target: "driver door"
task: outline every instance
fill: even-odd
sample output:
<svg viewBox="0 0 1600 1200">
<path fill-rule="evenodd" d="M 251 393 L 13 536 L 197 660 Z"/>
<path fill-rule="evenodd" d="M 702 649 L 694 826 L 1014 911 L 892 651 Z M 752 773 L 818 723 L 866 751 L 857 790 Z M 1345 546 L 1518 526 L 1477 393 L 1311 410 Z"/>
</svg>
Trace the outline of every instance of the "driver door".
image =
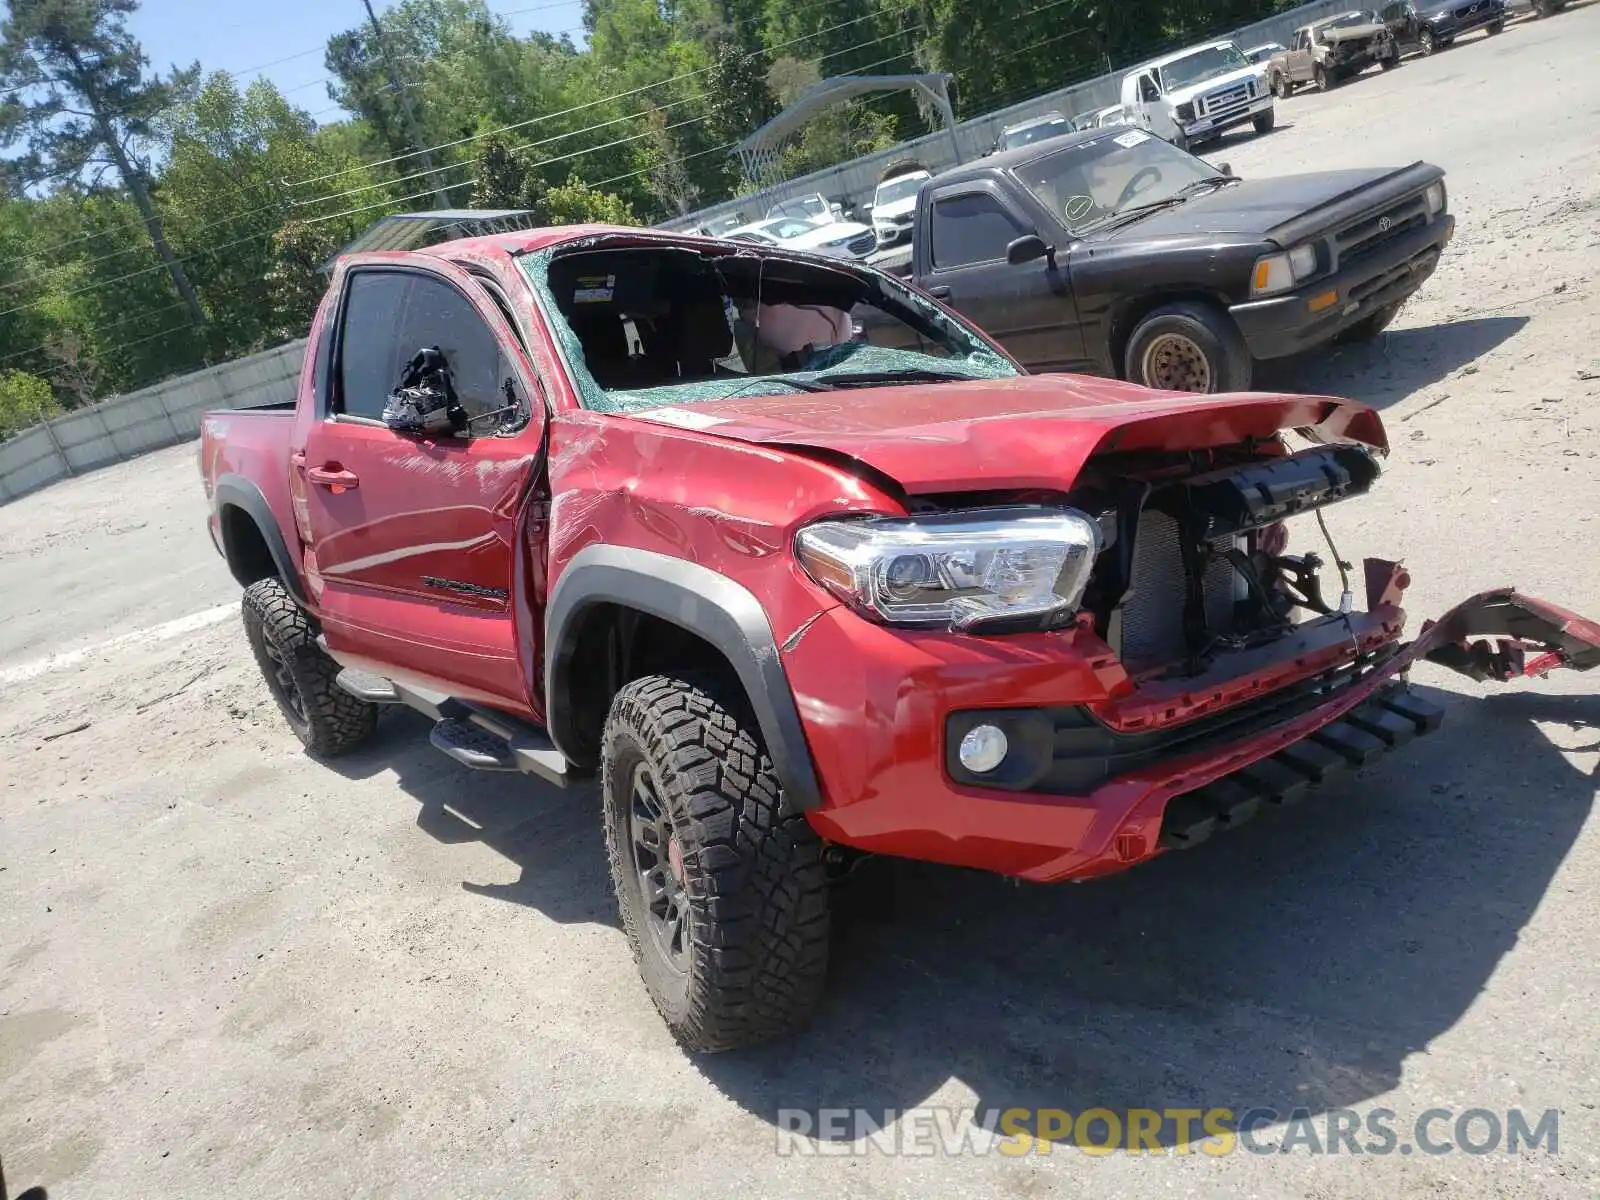
<svg viewBox="0 0 1600 1200">
<path fill-rule="evenodd" d="M 340 298 L 327 397 L 292 454 L 291 486 L 296 497 L 306 573 L 329 647 L 337 656 L 387 675 L 417 680 L 464 698 L 523 708 L 537 692 L 522 676 L 514 622 L 519 532 L 540 457 L 545 416 L 528 364 L 506 315 L 479 281 L 443 261 L 425 266 L 367 262 L 347 271 Z M 467 435 L 417 435 L 392 431 L 381 418 L 386 400 L 412 356 L 422 347 L 439 347 L 449 365 L 460 405 L 475 418 Z M 499 416 L 510 404 L 519 410 L 509 425 Z"/>
<path fill-rule="evenodd" d="M 1310 30 L 1302 29 L 1297 32 L 1295 45 L 1288 55 L 1288 66 L 1291 80 L 1296 83 L 1304 83 L 1311 79 L 1313 72 L 1313 62 Z"/>
<path fill-rule="evenodd" d="M 917 223 L 915 237 L 926 240 L 927 278 L 919 280 L 929 293 L 963 314 L 988 333 L 1031 372 L 1087 369 L 1083 335 L 1070 286 L 1066 258 L 1067 239 L 1060 230 L 1041 223 L 987 179 L 940 188 L 932 198 L 931 221 Z M 1044 259 L 1013 265 L 1006 260 L 1007 246 L 1016 239 L 1036 232 L 1059 251 L 1053 268 Z"/>
</svg>

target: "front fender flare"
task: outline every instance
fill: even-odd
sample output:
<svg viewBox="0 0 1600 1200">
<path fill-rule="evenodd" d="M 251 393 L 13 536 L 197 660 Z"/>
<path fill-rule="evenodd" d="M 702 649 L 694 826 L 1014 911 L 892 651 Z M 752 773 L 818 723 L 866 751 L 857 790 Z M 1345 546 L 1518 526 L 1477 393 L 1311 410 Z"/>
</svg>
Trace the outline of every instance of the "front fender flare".
<svg viewBox="0 0 1600 1200">
<path fill-rule="evenodd" d="M 683 628 L 708 642 L 728 659 L 743 686 L 783 789 L 797 809 L 808 810 L 820 806 L 821 794 L 812 757 L 766 613 L 756 596 L 733 579 L 698 564 L 644 550 L 594 544 L 580 551 L 564 569 L 550 597 L 546 617 L 546 696 L 549 736 L 564 753 L 575 741 L 571 708 L 558 702 L 567 692 L 581 614 L 592 605 L 610 603 L 640 611 Z"/>
<path fill-rule="evenodd" d="M 228 474 L 218 477 L 213 489 L 213 502 L 218 515 L 228 506 L 238 507 L 250 517 L 262 536 L 279 577 L 295 601 L 304 609 L 310 606 L 277 520 L 259 487 L 254 482 L 242 476 Z M 227 523 L 219 521 L 219 536 L 222 542 L 221 549 L 232 570 L 233 556 L 227 542 Z M 238 578 L 242 586 L 252 581 Z"/>
</svg>

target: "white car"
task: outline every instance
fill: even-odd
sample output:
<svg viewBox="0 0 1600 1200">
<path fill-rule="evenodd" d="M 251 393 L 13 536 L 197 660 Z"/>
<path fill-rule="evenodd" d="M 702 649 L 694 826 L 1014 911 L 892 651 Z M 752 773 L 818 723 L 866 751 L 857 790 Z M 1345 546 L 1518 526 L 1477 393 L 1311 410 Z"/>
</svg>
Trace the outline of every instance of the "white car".
<svg viewBox="0 0 1600 1200">
<path fill-rule="evenodd" d="M 932 177 L 927 170 L 914 170 L 880 182 L 875 190 L 871 215 L 878 248 L 886 248 L 910 239 L 918 194 L 921 184 Z"/>
<path fill-rule="evenodd" d="M 1185 150 L 1239 125 L 1252 124 L 1258 134 L 1272 130 L 1275 119 L 1274 98 L 1269 85 L 1267 65 L 1252 63 L 1233 41 L 1221 41 L 1172 53 L 1125 75 L 1121 87 L 1122 104 L 1131 125 L 1143 128 Z"/>
<path fill-rule="evenodd" d="M 1128 123 L 1128 117 L 1121 103 L 1101 109 L 1095 114 L 1093 127 L 1100 128 L 1124 125 Z"/>
<path fill-rule="evenodd" d="M 836 257 L 862 259 L 876 250 L 876 239 L 871 228 L 858 222 L 841 221 L 819 224 L 793 217 L 777 217 L 750 224 L 725 234 L 726 238 L 811 251 Z"/>
</svg>

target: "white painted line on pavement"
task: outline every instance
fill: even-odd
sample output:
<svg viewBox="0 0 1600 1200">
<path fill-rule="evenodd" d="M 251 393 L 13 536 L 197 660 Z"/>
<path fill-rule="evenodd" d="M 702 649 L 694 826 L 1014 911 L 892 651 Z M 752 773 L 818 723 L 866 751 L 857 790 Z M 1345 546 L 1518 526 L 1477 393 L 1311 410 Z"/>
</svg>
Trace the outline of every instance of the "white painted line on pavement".
<svg viewBox="0 0 1600 1200">
<path fill-rule="evenodd" d="M 121 648 L 144 642 L 170 640 L 222 622 L 239 613 L 239 602 L 226 603 L 153 626 L 128 632 L 95 644 L 6 667 L 0 667 L 0 688 L 20 683 L 60 670 L 68 669 Z"/>
</svg>

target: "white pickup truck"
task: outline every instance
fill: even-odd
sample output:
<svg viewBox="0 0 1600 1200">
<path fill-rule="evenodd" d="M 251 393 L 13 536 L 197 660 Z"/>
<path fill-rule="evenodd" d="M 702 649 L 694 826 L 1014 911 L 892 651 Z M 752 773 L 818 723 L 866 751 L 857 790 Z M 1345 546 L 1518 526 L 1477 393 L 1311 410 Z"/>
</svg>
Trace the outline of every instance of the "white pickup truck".
<svg viewBox="0 0 1600 1200">
<path fill-rule="evenodd" d="M 1274 98 L 1268 85 L 1266 64 L 1253 63 L 1233 41 L 1222 41 L 1179 51 L 1137 68 L 1122 79 L 1121 98 L 1128 123 L 1145 129 L 1184 149 L 1214 138 L 1235 127 L 1250 123 L 1259 134 L 1272 130 L 1275 119 Z"/>
</svg>

